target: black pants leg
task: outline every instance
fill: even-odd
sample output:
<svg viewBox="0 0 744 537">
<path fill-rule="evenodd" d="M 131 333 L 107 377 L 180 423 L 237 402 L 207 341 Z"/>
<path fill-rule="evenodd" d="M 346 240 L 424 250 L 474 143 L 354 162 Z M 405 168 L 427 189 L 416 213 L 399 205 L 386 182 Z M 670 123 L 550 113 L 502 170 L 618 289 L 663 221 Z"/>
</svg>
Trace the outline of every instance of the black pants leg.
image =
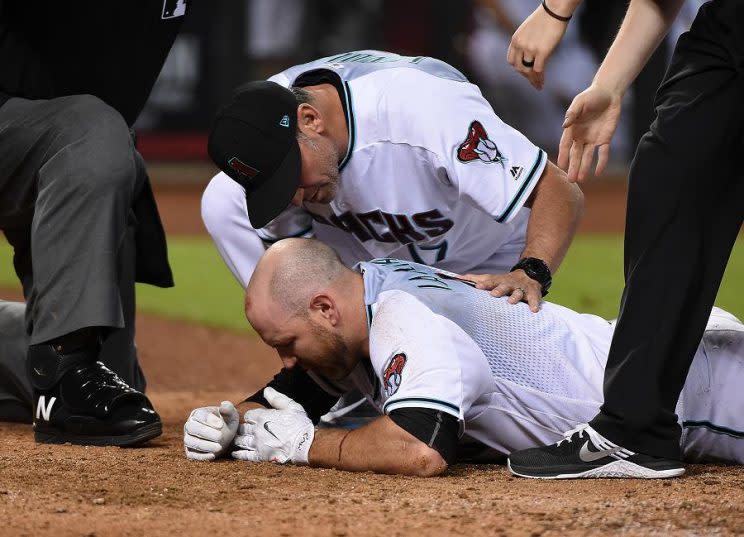
<svg viewBox="0 0 744 537">
<path fill-rule="evenodd" d="M 605 403 L 591 425 L 609 439 L 629 449 L 656 456 L 680 459 L 680 430 L 674 410 L 694 354 L 701 338 L 744 213 L 744 169 L 740 163 L 744 150 L 744 75 L 741 61 L 726 41 L 730 36 L 715 17 L 708 16 L 703 7 L 690 32 L 681 37 L 656 100 L 657 117 L 649 132 L 641 139 L 631 168 L 625 242 L 625 289 L 605 375 Z"/>
</svg>

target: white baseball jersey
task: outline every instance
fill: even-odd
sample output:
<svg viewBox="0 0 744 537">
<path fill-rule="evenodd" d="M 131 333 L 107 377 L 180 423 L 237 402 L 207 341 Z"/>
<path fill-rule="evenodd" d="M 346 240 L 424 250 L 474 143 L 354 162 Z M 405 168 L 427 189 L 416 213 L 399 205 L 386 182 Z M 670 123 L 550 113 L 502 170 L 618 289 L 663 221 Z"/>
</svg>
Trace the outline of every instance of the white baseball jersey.
<svg viewBox="0 0 744 537">
<path fill-rule="evenodd" d="M 463 282 L 451 279 L 451 274 L 411 262 L 381 258 L 358 266 L 364 276 L 365 300 L 370 328 L 370 361 L 363 361 L 344 382 L 333 383 L 312 375 L 323 388 L 335 395 L 356 386 L 383 414 L 403 407 L 425 407 L 449 413 L 459 421 L 463 433 L 502 453 L 558 441 L 566 431 L 593 418 L 601 405 L 604 370 L 614 325 L 598 316 L 581 314 L 555 304 L 544 303 L 539 314 L 532 313 L 526 304 L 509 305 L 505 298 L 498 299 Z M 744 379 L 744 326 L 730 315 L 717 309 L 695 359 L 677 410 L 684 427 L 683 451 L 689 460 L 725 459 L 744 463 L 744 424 L 739 387 Z"/>
<path fill-rule="evenodd" d="M 543 151 L 497 117 L 476 86 L 449 64 L 427 57 L 408 57 L 377 51 L 362 51 L 337 55 L 294 67 L 269 79 L 289 88 L 306 73 L 324 70 L 339 76 L 349 136 L 348 151 L 340 165 L 339 189 L 330 205 L 306 203 L 303 208 L 289 208 L 263 229 L 253 230 L 247 217 L 243 189 L 223 173 L 216 176 L 205 191 L 202 205 L 205 224 L 227 264 L 245 286 L 261 252 L 256 249 L 258 235 L 266 244 L 291 236 L 315 236 L 333 247 L 349 267 L 358 261 L 390 256 L 431 264 L 457 272 L 507 272 L 516 262 L 524 247 L 529 210 L 522 207 L 539 180 L 548 159 Z"/>
</svg>

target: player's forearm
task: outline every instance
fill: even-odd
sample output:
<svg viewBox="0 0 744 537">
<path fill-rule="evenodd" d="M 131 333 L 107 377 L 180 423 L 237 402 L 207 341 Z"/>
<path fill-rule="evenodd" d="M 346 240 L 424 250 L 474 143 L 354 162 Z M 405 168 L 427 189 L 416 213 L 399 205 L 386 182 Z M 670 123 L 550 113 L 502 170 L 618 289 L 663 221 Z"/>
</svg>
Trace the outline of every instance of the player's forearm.
<svg viewBox="0 0 744 537">
<path fill-rule="evenodd" d="M 530 201 L 531 213 L 529 217 L 525 248 L 520 257 L 534 257 L 544 260 L 553 274 L 558 269 L 573 239 L 583 212 L 584 201 L 583 194 L 577 184 L 567 182 L 565 173 L 549 161 Z"/>
<path fill-rule="evenodd" d="M 680 8 L 683 0 L 632 0 L 619 31 L 594 79 L 594 83 L 618 94 L 623 94 L 635 79 L 654 51 L 666 35 Z"/>
<path fill-rule="evenodd" d="M 372 471 L 380 473 L 427 477 L 439 474 L 447 469 L 447 464 L 438 453 L 399 427 L 385 415 L 358 429 L 353 430 L 337 429 L 317 429 L 309 454 L 309 465 L 319 467 L 334 468 L 349 471 Z"/>
</svg>

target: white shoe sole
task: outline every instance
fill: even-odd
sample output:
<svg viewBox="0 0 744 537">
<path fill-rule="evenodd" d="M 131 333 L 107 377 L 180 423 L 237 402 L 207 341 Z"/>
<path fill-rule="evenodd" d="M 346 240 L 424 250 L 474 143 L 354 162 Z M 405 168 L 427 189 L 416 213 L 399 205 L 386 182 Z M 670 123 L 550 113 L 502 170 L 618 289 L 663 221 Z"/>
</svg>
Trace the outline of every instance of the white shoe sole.
<svg viewBox="0 0 744 537">
<path fill-rule="evenodd" d="M 548 476 L 535 476 L 522 474 L 513 470 L 508 460 L 507 465 L 511 474 L 516 476 L 533 479 L 570 479 L 593 478 L 619 478 L 642 479 L 665 479 L 677 477 L 683 475 L 685 471 L 685 468 L 680 468 L 665 470 L 655 470 L 624 460 L 618 460 L 608 464 L 582 472 L 570 474 L 560 474 Z"/>
</svg>

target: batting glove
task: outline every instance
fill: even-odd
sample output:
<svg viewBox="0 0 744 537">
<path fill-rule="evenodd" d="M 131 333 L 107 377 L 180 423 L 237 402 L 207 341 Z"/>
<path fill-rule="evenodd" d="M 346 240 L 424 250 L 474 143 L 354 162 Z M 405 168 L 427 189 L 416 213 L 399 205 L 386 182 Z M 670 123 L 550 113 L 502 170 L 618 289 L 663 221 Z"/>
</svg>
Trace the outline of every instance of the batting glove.
<svg viewBox="0 0 744 537">
<path fill-rule="evenodd" d="M 223 401 L 219 407 L 214 406 L 202 407 L 193 410 L 184 426 L 184 445 L 186 456 L 189 460 L 211 461 L 225 454 L 229 449 L 236 434 L 239 423 L 239 415 L 234 405 L 228 401 Z"/>
<path fill-rule="evenodd" d="M 232 456 L 237 459 L 257 462 L 266 461 L 285 463 L 307 464 L 310 447 L 314 439 L 314 426 L 301 405 L 285 395 L 268 386 L 262 393 L 273 409 L 250 409 L 244 416 L 245 423 L 240 425 L 234 444 L 237 449 L 232 452 Z"/>
</svg>

